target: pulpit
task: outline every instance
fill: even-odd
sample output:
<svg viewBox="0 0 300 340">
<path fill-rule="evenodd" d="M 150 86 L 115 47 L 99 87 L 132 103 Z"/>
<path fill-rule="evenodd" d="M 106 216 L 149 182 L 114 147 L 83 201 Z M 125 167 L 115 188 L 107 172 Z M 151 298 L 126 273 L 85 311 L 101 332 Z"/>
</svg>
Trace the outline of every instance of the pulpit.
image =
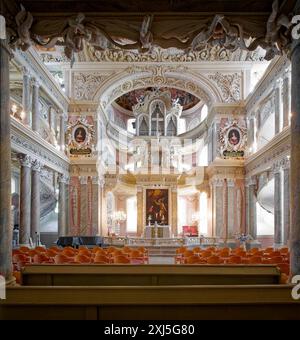
<svg viewBox="0 0 300 340">
<path fill-rule="evenodd" d="M 155 238 L 167 238 L 165 239 L 171 238 L 170 227 L 165 225 L 160 225 L 158 226 L 146 226 L 144 229 L 144 238 L 148 239 Z"/>
</svg>

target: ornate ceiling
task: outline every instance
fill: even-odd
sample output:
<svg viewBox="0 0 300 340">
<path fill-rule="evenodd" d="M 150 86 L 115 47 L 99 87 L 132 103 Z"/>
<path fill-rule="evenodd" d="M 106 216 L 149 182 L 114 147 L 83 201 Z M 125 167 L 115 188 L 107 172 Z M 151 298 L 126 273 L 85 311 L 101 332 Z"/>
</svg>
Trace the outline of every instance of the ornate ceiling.
<svg viewBox="0 0 300 340">
<path fill-rule="evenodd" d="M 81 52 L 75 55 L 75 61 L 78 62 L 146 62 L 167 62 L 176 63 L 212 61 L 251 61 L 255 62 L 264 61 L 265 50 L 259 48 L 251 52 L 244 51 L 240 48 L 233 51 L 227 49 L 220 46 L 215 46 L 211 47 L 207 46 L 200 51 L 193 51 L 185 52 L 175 48 L 163 49 L 157 47 L 153 47 L 150 52 L 140 53 L 136 50 L 128 51 L 117 48 L 100 51 L 90 44 L 84 43 L 85 46 Z M 49 64 L 65 62 L 69 61 L 64 52 L 62 47 L 57 46 L 50 49 L 43 48 L 37 45 L 36 48 L 44 63 Z"/>
<path fill-rule="evenodd" d="M 198 51 L 216 46 L 221 46 L 230 51 L 234 51 L 238 48 L 247 51 L 254 51 L 259 46 L 267 51 L 265 57 L 268 61 L 276 55 L 289 50 L 291 39 L 291 20 L 296 0 L 195 0 L 173 0 L 165 1 L 157 0 L 147 1 L 137 0 L 123 1 L 119 0 L 101 1 L 45 0 L 41 1 L 31 0 L 3 0 L 4 4 L 0 11 L 6 18 L 10 45 L 25 50 L 34 43 L 51 49 L 54 45 L 64 46 L 65 55 L 74 61 L 76 53 L 82 52 L 86 41 L 98 51 L 119 48 L 123 50 L 136 50 L 140 53 L 149 52 L 158 46 L 164 49 L 174 47 L 186 53 Z"/>
</svg>

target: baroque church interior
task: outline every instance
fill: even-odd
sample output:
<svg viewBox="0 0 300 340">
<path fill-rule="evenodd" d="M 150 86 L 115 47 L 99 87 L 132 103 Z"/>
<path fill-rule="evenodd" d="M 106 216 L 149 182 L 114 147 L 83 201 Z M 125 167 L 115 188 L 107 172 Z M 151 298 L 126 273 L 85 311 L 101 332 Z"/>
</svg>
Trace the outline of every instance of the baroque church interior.
<svg viewBox="0 0 300 340">
<path fill-rule="evenodd" d="M 300 164 L 299 40 L 292 38 L 293 27 L 292 18 L 300 12 L 300 2 L 295 0 L 199 1 L 65 1 L 1 0 L 0 63 L 1 86 L 0 123 L 0 264 L 1 284 L 6 297 L 0 296 L 0 319 L 25 318 L 123 319 L 138 318 L 167 319 L 270 318 L 299 318 L 300 301 L 291 297 L 295 276 L 300 274 Z"/>
</svg>

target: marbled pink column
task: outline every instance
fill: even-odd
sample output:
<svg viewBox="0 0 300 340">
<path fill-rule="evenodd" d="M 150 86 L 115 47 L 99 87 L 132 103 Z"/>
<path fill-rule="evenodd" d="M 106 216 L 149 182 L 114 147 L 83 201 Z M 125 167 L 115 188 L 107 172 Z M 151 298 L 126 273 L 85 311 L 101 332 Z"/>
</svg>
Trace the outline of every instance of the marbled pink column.
<svg viewBox="0 0 300 340">
<path fill-rule="evenodd" d="M 20 154 L 19 157 L 19 161 L 21 165 L 20 193 L 20 224 L 19 233 L 20 237 L 19 241 L 20 245 L 29 245 L 30 232 L 31 214 L 31 199 L 30 201 L 31 193 L 31 189 L 30 185 L 31 181 L 31 169 L 32 161 L 29 155 Z"/>
<path fill-rule="evenodd" d="M 87 225 L 88 219 L 88 188 L 87 184 L 88 178 L 87 176 L 81 176 L 80 179 L 80 234 L 83 236 L 88 235 Z"/>
<path fill-rule="evenodd" d="M 98 176 L 94 176 L 96 177 L 92 177 L 92 229 L 91 234 L 92 236 L 97 235 L 101 235 L 100 223 L 101 219 L 101 203 L 102 205 L 101 198 L 101 188 L 100 184 L 101 184 Z"/>
<path fill-rule="evenodd" d="M 0 164 L 0 239 L 0 274 L 4 276 L 9 283 L 12 279 L 12 233 L 11 210 L 11 155 L 10 112 L 9 69 L 9 65 L 10 53 L 6 41 L 0 39 L 0 84 L 1 88 L 0 97 L 0 155 L 1 159 Z"/>
<path fill-rule="evenodd" d="M 248 232 L 255 240 L 257 237 L 257 216 L 256 207 L 257 199 L 255 194 L 256 188 L 256 179 L 254 178 L 250 178 L 248 182 L 249 186 L 248 193 L 249 194 L 248 199 L 249 219 Z"/>
<path fill-rule="evenodd" d="M 292 69 L 292 108 L 291 131 L 291 205 L 291 232 L 290 236 L 291 258 L 291 267 L 292 275 L 300 275 L 300 98 L 299 94 L 300 84 L 300 40 L 294 40 L 291 53 Z M 300 13 L 300 1 L 298 0 L 297 3 L 298 11 L 295 12 Z"/>
<path fill-rule="evenodd" d="M 223 188 L 223 229 L 222 236 L 225 242 L 226 243 L 228 239 L 228 190 L 227 179 L 224 179 Z"/>
</svg>

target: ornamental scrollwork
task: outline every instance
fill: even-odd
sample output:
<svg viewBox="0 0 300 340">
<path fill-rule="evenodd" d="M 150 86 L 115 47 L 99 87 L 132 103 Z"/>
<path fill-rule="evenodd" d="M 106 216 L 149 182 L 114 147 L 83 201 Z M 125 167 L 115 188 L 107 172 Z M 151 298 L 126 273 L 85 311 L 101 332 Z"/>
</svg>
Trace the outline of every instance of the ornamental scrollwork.
<svg viewBox="0 0 300 340">
<path fill-rule="evenodd" d="M 225 74 L 218 72 L 214 73 L 216 74 L 210 75 L 209 74 L 208 78 L 213 81 L 217 85 L 220 90 L 222 94 L 222 97 L 225 103 L 232 103 L 237 102 L 241 100 L 241 74 L 237 73 L 229 74 Z"/>
<path fill-rule="evenodd" d="M 268 20 L 264 23 L 253 22 L 253 18 L 242 17 L 230 15 L 218 14 L 213 17 L 200 17 L 191 23 L 190 18 L 156 20 L 153 15 L 147 15 L 140 18 L 140 22 L 132 21 L 128 18 L 103 18 L 96 17 L 90 18 L 81 13 L 71 17 L 59 17 L 54 20 L 48 20 L 48 18 L 36 18 L 22 6 L 18 7 L 5 4 L 5 15 L 10 45 L 25 51 L 32 45 L 36 44 L 46 48 L 51 48 L 57 45 L 64 46 L 65 55 L 74 62 L 76 53 L 82 52 L 86 43 L 90 44 L 97 50 L 102 51 L 108 49 L 136 50 L 140 53 L 149 53 L 156 45 L 166 50 L 174 47 L 186 52 L 202 51 L 208 47 L 220 46 L 228 50 L 234 51 L 238 49 L 249 51 L 255 51 L 259 46 L 266 51 L 265 59 L 270 60 L 275 56 L 288 52 L 292 41 L 291 33 L 293 25 L 291 19 L 293 13 L 283 11 L 283 7 L 278 0 L 274 0 Z M 119 27 L 118 34 L 112 30 L 112 26 Z M 175 26 L 173 20 L 177 20 Z M 167 24 L 171 21 L 172 25 Z"/>
<path fill-rule="evenodd" d="M 80 72 L 74 74 L 74 98 L 77 100 L 88 100 L 86 101 L 92 100 L 99 87 L 105 78 L 106 79 L 109 75 L 94 73 L 88 73 Z"/>
</svg>

